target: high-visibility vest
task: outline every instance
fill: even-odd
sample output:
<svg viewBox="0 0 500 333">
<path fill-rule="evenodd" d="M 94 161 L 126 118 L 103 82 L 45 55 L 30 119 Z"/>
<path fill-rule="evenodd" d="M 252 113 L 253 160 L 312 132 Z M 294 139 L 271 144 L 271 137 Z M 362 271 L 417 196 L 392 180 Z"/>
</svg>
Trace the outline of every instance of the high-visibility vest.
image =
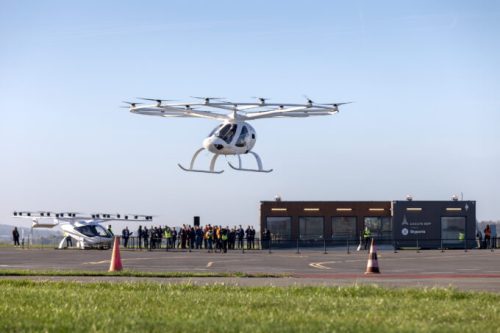
<svg viewBox="0 0 500 333">
<path fill-rule="evenodd" d="M 228 237 L 227 232 L 226 234 L 222 234 L 222 240 L 224 240 L 224 241 L 228 239 Z"/>
<path fill-rule="evenodd" d="M 459 240 L 464 240 L 465 238 L 465 234 L 461 232 L 459 232 L 458 237 Z"/>
<path fill-rule="evenodd" d="M 371 236 L 371 231 L 369 229 L 365 229 L 364 232 L 363 237 L 366 238 L 367 238 Z"/>
<path fill-rule="evenodd" d="M 166 230 L 164 234 L 165 238 L 172 238 L 172 234 L 171 234 L 170 230 Z"/>
<path fill-rule="evenodd" d="M 212 239 L 212 235 L 213 236 L 211 231 L 209 230 L 207 230 L 205 234 L 205 238 L 208 239 Z"/>
</svg>

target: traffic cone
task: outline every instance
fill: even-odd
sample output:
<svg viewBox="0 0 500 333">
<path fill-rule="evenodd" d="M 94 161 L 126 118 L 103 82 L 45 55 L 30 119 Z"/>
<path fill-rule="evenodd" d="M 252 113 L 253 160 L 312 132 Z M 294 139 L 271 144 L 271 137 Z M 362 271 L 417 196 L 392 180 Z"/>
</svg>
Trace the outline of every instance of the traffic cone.
<svg viewBox="0 0 500 333">
<path fill-rule="evenodd" d="M 115 236 L 114 238 L 114 242 L 111 260 L 109 271 L 110 272 L 121 271 L 123 268 L 120 255 L 120 250 L 119 246 L 120 242 L 120 236 Z"/>
<path fill-rule="evenodd" d="M 369 255 L 365 274 L 379 274 L 380 272 L 378 264 L 376 249 L 374 242 L 374 239 L 372 238 Z"/>
</svg>

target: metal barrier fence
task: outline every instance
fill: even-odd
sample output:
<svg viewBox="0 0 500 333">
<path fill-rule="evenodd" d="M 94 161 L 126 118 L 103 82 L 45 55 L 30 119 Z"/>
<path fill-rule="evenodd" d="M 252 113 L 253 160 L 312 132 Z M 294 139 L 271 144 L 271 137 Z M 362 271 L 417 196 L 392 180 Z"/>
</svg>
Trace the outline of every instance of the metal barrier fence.
<svg viewBox="0 0 500 333">
<path fill-rule="evenodd" d="M 252 240 L 244 238 L 240 243 L 238 239 L 226 242 L 228 251 L 242 251 L 265 250 L 269 252 L 273 250 L 292 250 L 299 254 L 302 250 L 322 251 L 326 253 L 330 251 L 344 251 L 348 253 L 361 250 L 369 249 L 370 244 L 358 239 L 349 238 L 345 239 L 299 239 L 291 240 L 263 239 L 256 238 Z M 492 251 L 500 246 L 500 237 L 492 238 L 487 244 L 484 240 L 472 239 L 427 239 L 413 238 L 397 239 L 374 237 L 378 249 L 397 252 L 399 250 L 413 250 L 417 251 L 429 249 L 437 249 L 443 251 L 450 249 L 462 249 L 466 251 L 472 249 L 488 249 Z M 221 251 L 225 243 L 212 241 L 211 248 L 209 242 L 204 239 L 192 242 L 188 239 L 184 242 L 179 239 L 169 242 L 164 238 L 148 238 L 131 237 L 126 241 L 122 237 L 121 244 L 122 249 L 132 250 L 165 251 L 180 251 L 187 252 L 203 250 Z M 21 248 L 44 249 L 57 248 L 62 237 L 28 237 L 20 240 Z"/>
</svg>

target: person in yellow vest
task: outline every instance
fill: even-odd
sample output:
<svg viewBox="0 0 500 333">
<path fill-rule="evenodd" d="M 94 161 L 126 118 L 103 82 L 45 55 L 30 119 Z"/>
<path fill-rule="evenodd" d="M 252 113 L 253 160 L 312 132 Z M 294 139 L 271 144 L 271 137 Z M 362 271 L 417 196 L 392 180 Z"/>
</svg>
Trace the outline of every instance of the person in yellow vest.
<svg viewBox="0 0 500 333">
<path fill-rule="evenodd" d="M 218 225 L 215 229 L 215 238 L 216 246 L 215 246 L 217 250 L 221 251 L 222 249 L 221 232 L 221 227 L 219 226 Z"/>
<path fill-rule="evenodd" d="M 164 232 L 164 237 L 166 240 L 166 248 L 167 250 L 172 247 L 172 234 L 171 230 L 167 225 Z"/>
<path fill-rule="evenodd" d="M 366 226 L 363 232 L 364 250 L 367 250 L 368 247 L 371 242 L 371 238 L 372 238 L 370 229 L 367 227 Z"/>
<path fill-rule="evenodd" d="M 207 246 L 208 252 L 212 252 L 213 246 L 213 231 L 211 227 L 207 229 L 205 233 L 205 238 L 207 241 Z"/>
</svg>

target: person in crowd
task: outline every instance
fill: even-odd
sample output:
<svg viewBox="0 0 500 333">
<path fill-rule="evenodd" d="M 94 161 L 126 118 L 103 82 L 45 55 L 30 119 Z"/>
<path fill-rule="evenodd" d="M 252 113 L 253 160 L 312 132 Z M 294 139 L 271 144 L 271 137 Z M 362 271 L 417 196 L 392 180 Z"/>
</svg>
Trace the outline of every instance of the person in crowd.
<svg viewBox="0 0 500 333">
<path fill-rule="evenodd" d="M 114 233 L 113 233 L 111 225 L 108 225 L 108 230 L 107 228 L 108 233 L 112 236 L 114 236 Z"/>
<path fill-rule="evenodd" d="M 206 233 L 208 230 L 210 225 L 206 225 L 203 229 L 203 247 L 204 249 L 208 249 L 208 241 L 206 237 Z"/>
<path fill-rule="evenodd" d="M 221 251 L 222 251 L 222 247 L 221 232 L 221 226 L 216 226 L 215 229 L 214 237 L 216 245 L 216 250 Z"/>
<path fill-rule="evenodd" d="M 71 246 L 72 248 L 73 244 L 71 236 L 67 233 L 65 231 L 64 235 L 65 233 L 66 241 L 66 247 L 70 248 Z"/>
<path fill-rule="evenodd" d="M 234 227 L 229 230 L 228 247 L 229 249 L 233 250 L 235 249 L 236 237 L 236 229 Z"/>
<path fill-rule="evenodd" d="M 204 235 L 203 229 L 198 226 L 196 226 L 195 229 L 195 248 L 197 249 L 201 249 L 203 245 L 203 241 Z"/>
<path fill-rule="evenodd" d="M 210 227 L 206 230 L 205 234 L 205 238 L 207 242 L 207 246 L 204 248 L 208 249 L 209 254 L 213 249 L 213 231 L 212 227 Z"/>
<path fill-rule="evenodd" d="M 491 238 L 491 231 L 489 223 L 484 230 L 484 238 L 485 248 L 490 248 Z"/>
<path fill-rule="evenodd" d="M 19 233 L 17 227 L 14 227 L 14 228 L 12 232 L 13 239 L 14 245 L 15 246 L 20 246 L 19 239 L 20 238 Z"/>
<path fill-rule="evenodd" d="M 178 235 L 177 231 L 174 226 L 174 228 L 170 229 L 172 230 L 172 248 L 176 248 L 177 238 L 178 238 L 177 235 Z"/>
<path fill-rule="evenodd" d="M 150 232 L 146 226 L 144 226 L 143 230 L 142 239 L 143 237 L 144 248 L 147 250 L 149 247 L 149 234 Z"/>
<path fill-rule="evenodd" d="M 166 250 L 169 250 L 167 249 L 172 248 L 172 233 L 171 229 L 167 226 L 165 226 L 164 231 L 164 237 L 166 240 Z"/>
<path fill-rule="evenodd" d="M 156 229 L 155 227 L 151 227 L 149 231 L 149 243 L 150 249 L 154 249 L 155 248 L 156 238 Z"/>
<path fill-rule="evenodd" d="M 140 225 L 137 231 L 137 235 L 138 247 L 140 249 L 142 249 L 142 244 L 143 230 L 141 225 Z"/>
<path fill-rule="evenodd" d="M 194 228 L 190 226 L 189 229 L 189 243 L 190 249 L 194 249 L 195 247 L 196 236 L 196 232 Z"/>
<path fill-rule="evenodd" d="M 238 249 L 242 249 L 243 247 L 243 239 L 245 234 L 244 230 L 240 224 L 239 227 L 236 234 L 237 234 L 238 245 Z"/>
<path fill-rule="evenodd" d="M 247 249 L 250 249 L 251 247 L 251 230 L 249 225 L 245 231 L 247 245 Z"/>
<path fill-rule="evenodd" d="M 187 233 L 187 229 L 185 225 L 183 225 L 183 226 L 180 230 L 181 245 L 181 249 L 186 249 L 186 244 L 188 236 Z"/>
<path fill-rule="evenodd" d="M 253 226 L 250 226 L 250 237 L 251 235 L 250 241 L 251 249 L 254 249 L 255 247 L 255 238 L 256 232 L 253 228 Z"/>
<path fill-rule="evenodd" d="M 262 241 L 265 243 L 266 247 L 271 238 L 271 234 L 269 230 L 266 228 L 263 232 L 261 238 L 262 236 Z"/>
<path fill-rule="evenodd" d="M 483 248 L 482 239 L 482 234 L 480 230 L 477 230 L 476 235 L 477 242 L 477 246 L 479 249 Z"/>
<path fill-rule="evenodd" d="M 223 253 L 227 253 L 228 246 L 229 232 L 228 227 L 221 229 L 221 244 Z"/>
<path fill-rule="evenodd" d="M 133 234 L 129 231 L 128 226 L 126 226 L 122 231 L 123 244 L 124 248 L 127 248 L 128 246 L 129 237 Z"/>
</svg>

